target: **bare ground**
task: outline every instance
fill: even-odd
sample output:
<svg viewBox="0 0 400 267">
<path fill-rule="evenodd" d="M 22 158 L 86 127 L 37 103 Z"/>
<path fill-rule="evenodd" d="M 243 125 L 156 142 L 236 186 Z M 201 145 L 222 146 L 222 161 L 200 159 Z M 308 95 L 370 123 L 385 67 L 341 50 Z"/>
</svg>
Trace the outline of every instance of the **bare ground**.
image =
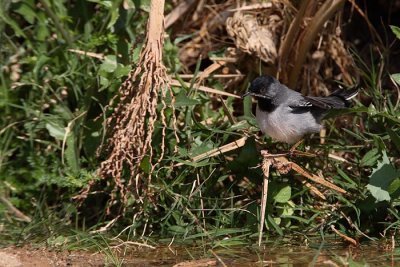
<svg viewBox="0 0 400 267">
<path fill-rule="evenodd" d="M 45 248 L 19 247 L 0 248 L 0 267 L 31 267 L 35 266 L 46 267 L 62 267 L 66 266 L 70 267 L 91 266 L 105 266 L 105 257 L 98 253 L 93 253 L 81 251 L 52 251 Z"/>
</svg>

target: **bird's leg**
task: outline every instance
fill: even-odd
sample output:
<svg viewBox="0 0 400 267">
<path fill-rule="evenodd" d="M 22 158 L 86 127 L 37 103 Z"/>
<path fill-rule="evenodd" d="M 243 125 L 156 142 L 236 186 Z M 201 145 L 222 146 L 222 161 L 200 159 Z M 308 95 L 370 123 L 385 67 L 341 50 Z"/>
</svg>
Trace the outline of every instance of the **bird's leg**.
<svg viewBox="0 0 400 267">
<path fill-rule="evenodd" d="M 303 139 L 300 140 L 293 145 L 290 149 L 288 154 L 289 154 L 290 157 L 292 157 L 297 150 L 296 150 L 299 145 L 305 140 Z"/>
<path fill-rule="evenodd" d="M 297 150 L 297 148 L 304 140 L 305 139 L 301 139 L 301 140 L 294 144 L 290 149 L 288 153 L 287 153 L 289 157 L 296 156 L 313 157 L 317 156 L 316 155 L 308 152 L 305 152 Z"/>
</svg>

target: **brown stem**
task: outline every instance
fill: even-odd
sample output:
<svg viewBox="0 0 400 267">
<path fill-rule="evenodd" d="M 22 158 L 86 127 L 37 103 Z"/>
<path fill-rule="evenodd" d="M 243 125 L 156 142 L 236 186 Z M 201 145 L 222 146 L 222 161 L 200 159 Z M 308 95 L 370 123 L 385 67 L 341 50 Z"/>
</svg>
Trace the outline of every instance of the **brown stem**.
<svg viewBox="0 0 400 267">
<path fill-rule="evenodd" d="M 300 8 L 295 18 L 290 25 L 286 35 L 279 50 L 279 56 L 278 73 L 279 75 L 282 68 L 282 66 L 286 66 L 286 62 L 297 36 L 302 24 L 307 8 L 310 4 L 310 0 L 304 0 L 306 1 L 302 1 Z"/>
<path fill-rule="evenodd" d="M 147 47 L 154 53 L 155 58 L 154 62 L 158 65 L 162 62 L 162 48 L 164 28 L 164 8 L 165 0 L 153 0 L 151 1 L 148 31 Z"/>
<path fill-rule="evenodd" d="M 298 52 L 298 56 L 295 62 L 294 68 L 292 70 L 289 77 L 289 81 L 288 86 L 292 88 L 295 87 L 297 81 L 302 67 L 304 63 L 308 52 L 313 44 L 315 39 L 320 31 L 324 25 L 336 12 L 344 3 L 345 0 L 327 0 L 321 7 L 315 15 L 313 20 L 307 29 L 305 33 L 299 48 Z"/>
</svg>

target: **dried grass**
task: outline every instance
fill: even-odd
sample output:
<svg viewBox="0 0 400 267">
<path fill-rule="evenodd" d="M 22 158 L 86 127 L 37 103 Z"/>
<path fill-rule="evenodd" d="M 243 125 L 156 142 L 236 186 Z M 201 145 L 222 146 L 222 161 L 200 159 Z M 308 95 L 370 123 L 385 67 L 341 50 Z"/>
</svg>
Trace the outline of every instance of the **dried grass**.
<svg viewBox="0 0 400 267">
<path fill-rule="evenodd" d="M 284 24 L 283 18 L 284 12 L 283 4 L 276 1 L 272 1 L 263 5 L 258 4 L 235 9 L 233 16 L 227 19 L 226 24 L 227 32 L 234 40 L 236 47 L 248 54 L 256 56 L 268 64 L 274 64 L 277 62 L 278 52 L 278 47 Z"/>
<path fill-rule="evenodd" d="M 262 71 L 277 76 L 284 83 L 289 85 L 289 87 L 302 89 L 304 94 L 324 95 L 329 93 L 331 86 L 325 82 L 329 80 L 341 80 L 348 85 L 352 85 L 358 79 L 352 58 L 347 50 L 346 45 L 341 38 L 340 23 L 341 9 L 345 0 L 327 1 L 302 1 L 297 10 L 289 1 L 281 0 L 275 0 L 265 4 L 252 4 L 235 9 L 233 16 L 227 19 L 226 26 L 228 34 L 232 37 L 237 48 L 241 52 L 253 56 L 262 60 L 267 68 Z M 253 64 L 250 71 L 256 71 Z M 243 55 L 239 62 L 245 60 Z"/>
</svg>

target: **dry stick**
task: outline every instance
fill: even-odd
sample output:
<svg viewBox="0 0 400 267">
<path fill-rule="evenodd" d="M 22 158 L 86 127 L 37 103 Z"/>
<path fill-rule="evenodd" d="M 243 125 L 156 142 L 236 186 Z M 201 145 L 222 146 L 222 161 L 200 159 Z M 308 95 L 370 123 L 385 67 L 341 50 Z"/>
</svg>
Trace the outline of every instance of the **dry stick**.
<svg viewBox="0 0 400 267">
<path fill-rule="evenodd" d="M 0 196 L 0 202 L 2 202 L 6 208 L 18 218 L 23 221 L 28 223 L 32 221 L 30 217 L 29 217 L 23 213 L 18 209 L 6 198 L 2 196 Z"/>
<path fill-rule="evenodd" d="M 209 93 L 220 95 L 228 96 L 236 98 L 241 98 L 240 96 L 223 91 L 219 90 L 204 86 L 198 86 L 194 85 L 193 88 L 194 89 L 202 91 Z M 181 86 L 183 85 L 187 87 L 190 88 L 190 83 L 182 82 L 180 82 L 176 80 L 172 80 L 170 83 L 171 86 L 183 87 Z"/>
<path fill-rule="evenodd" d="M 206 259 L 193 260 L 181 262 L 174 265 L 171 267 L 202 267 L 206 266 L 208 267 L 215 266 L 219 266 L 218 261 L 214 259 L 204 258 Z"/>
<path fill-rule="evenodd" d="M 354 239 L 350 237 L 349 237 L 346 235 L 337 230 L 334 225 L 329 226 L 331 227 L 332 231 L 333 231 L 343 239 L 348 242 L 354 245 L 355 246 L 359 245 L 358 244 L 358 242 Z"/>
<path fill-rule="evenodd" d="M 201 211 L 203 219 L 203 226 L 205 230 L 206 228 L 205 211 L 203 197 L 202 198 L 202 193 L 201 188 L 199 188 L 199 192 L 201 208 Z M 201 184 L 199 175 L 197 172 L 197 182 L 199 187 L 201 187 Z"/>
<path fill-rule="evenodd" d="M 307 55 L 317 35 L 326 22 L 331 18 L 340 7 L 344 4 L 345 0 L 327 0 L 321 7 L 315 15 L 313 20 L 307 29 L 305 33 L 297 53 L 298 55 L 294 67 L 291 72 L 289 78 L 288 87 L 294 88 L 296 84 L 301 70 L 303 66 Z"/>
<path fill-rule="evenodd" d="M 265 214 L 268 190 L 269 178 L 269 172 L 271 164 L 272 164 L 270 159 L 266 158 L 263 159 L 262 168 L 264 176 L 263 183 L 263 187 L 261 205 L 261 216 L 260 220 L 259 239 L 259 246 L 261 246 L 263 230 L 264 226 L 265 218 Z"/>
<path fill-rule="evenodd" d="M 241 74 L 215 74 L 214 73 L 213 78 L 233 78 L 240 77 L 244 77 L 247 75 Z M 194 79 L 192 78 L 197 77 L 193 74 L 179 74 L 179 78 L 184 79 Z M 201 75 L 201 71 L 199 74 Z"/>
<path fill-rule="evenodd" d="M 323 200 L 326 200 L 326 198 L 323 194 L 322 192 L 321 192 L 314 186 L 305 180 L 297 176 L 295 176 L 295 180 L 296 179 L 299 181 L 308 188 L 309 188 L 311 192 L 312 192 Z"/>
<path fill-rule="evenodd" d="M 302 20 L 304 19 L 304 15 L 310 2 L 310 0 L 304 0 L 306 1 L 302 1 L 300 8 L 295 18 L 290 25 L 286 35 L 284 38 L 282 45 L 280 47 L 279 52 L 278 75 L 281 70 L 282 66 L 286 66 L 286 62 L 291 50 L 293 49 L 293 45 L 295 41 L 300 29 L 302 24 Z"/>
<path fill-rule="evenodd" d="M 180 2 L 178 6 L 173 9 L 165 18 L 165 29 L 167 29 L 171 26 L 183 16 L 191 7 L 196 1 L 197 0 L 185 0 L 181 2 Z"/>
<path fill-rule="evenodd" d="M 227 266 L 221 258 L 211 249 L 209 251 L 216 257 L 219 262 L 223 267 L 227 267 Z"/>
</svg>

